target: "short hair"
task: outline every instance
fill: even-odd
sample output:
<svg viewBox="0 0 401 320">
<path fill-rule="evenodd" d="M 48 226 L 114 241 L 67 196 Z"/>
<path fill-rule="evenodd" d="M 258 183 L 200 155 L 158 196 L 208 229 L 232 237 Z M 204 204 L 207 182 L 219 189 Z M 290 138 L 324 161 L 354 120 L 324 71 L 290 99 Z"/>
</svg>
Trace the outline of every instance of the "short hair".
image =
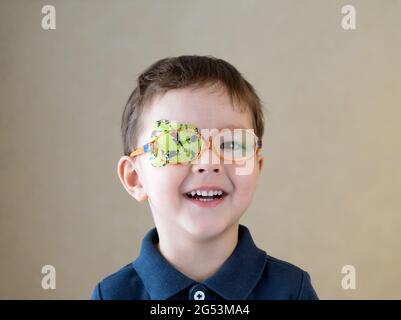
<svg viewBox="0 0 401 320">
<path fill-rule="evenodd" d="M 255 133 L 261 139 L 264 132 L 264 124 L 263 105 L 254 88 L 233 65 L 221 59 L 216 58 L 212 56 L 184 55 L 177 57 L 168 57 L 160 60 L 154 63 L 138 76 L 137 81 L 137 85 L 129 97 L 123 113 L 121 126 L 124 154 L 129 155 L 136 146 L 141 126 L 140 120 L 145 108 L 151 104 L 153 98 L 170 90 L 184 88 L 197 88 L 208 87 L 214 85 L 219 85 L 225 89 L 229 96 L 232 104 L 239 107 L 240 112 L 250 112 Z"/>
</svg>

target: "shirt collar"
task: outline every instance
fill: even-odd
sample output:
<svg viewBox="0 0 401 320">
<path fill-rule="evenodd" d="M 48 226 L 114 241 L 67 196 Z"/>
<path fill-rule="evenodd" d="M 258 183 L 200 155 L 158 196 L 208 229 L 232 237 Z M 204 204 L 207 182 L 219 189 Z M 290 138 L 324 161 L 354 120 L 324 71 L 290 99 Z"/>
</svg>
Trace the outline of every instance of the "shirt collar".
<svg viewBox="0 0 401 320">
<path fill-rule="evenodd" d="M 246 226 L 240 224 L 238 234 L 238 242 L 233 252 L 216 273 L 204 281 L 202 283 L 225 299 L 228 300 L 243 300 L 249 295 L 257 283 L 265 267 L 266 259 L 265 257 L 266 253 L 255 245 L 249 230 Z M 132 263 L 135 269 L 142 280 L 152 300 L 165 300 L 196 282 L 175 269 L 157 250 L 154 246 L 158 241 L 158 236 L 156 228 L 152 228 L 145 236 L 142 242 L 139 257 Z"/>
</svg>

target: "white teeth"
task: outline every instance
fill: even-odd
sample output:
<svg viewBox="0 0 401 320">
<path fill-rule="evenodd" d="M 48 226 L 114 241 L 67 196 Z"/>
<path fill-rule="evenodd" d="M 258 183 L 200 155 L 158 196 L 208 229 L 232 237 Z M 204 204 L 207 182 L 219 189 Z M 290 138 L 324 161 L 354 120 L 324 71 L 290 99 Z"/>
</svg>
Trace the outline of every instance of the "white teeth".
<svg viewBox="0 0 401 320">
<path fill-rule="evenodd" d="M 202 190 L 194 190 L 189 192 L 186 194 L 193 196 L 191 197 L 198 196 L 206 197 L 221 196 L 224 192 L 221 190 L 208 190 L 210 191 Z M 204 199 L 207 201 L 210 199 Z"/>
</svg>

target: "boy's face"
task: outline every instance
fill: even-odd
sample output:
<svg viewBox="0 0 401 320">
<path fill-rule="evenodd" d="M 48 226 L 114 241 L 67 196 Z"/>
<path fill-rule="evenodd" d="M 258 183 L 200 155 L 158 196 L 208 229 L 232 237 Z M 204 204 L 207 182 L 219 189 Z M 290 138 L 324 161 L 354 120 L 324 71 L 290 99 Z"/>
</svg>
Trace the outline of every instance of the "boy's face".
<svg viewBox="0 0 401 320">
<path fill-rule="evenodd" d="M 121 181 L 128 192 L 139 202 L 148 200 L 157 229 L 180 233 L 185 232 L 194 239 L 205 240 L 214 237 L 236 224 L 251 202 L 263 162 L 263 158 L 259 155 L 247 161 L 254 161 L 253 169 L 249 174 L 239 175 L 236 171 L 240 164 L 215 163 L 210 161 L 212 150 L 208 149 L 204 151 L 200 159 L 195 163 L 176 165 L 169 164 L 159 168 L 151 166 L 148 153 L 134 158 L 123 156 L 120 160 L 118 166 L 118 173 Z M 142 116 L 142 129 L 138 137 L 138 147 L 149 142 L 153 123 L 158 120 L 163 119 L 174 120 L 184 124 L 189 123 L 201 129 L 246 128 L 253 128 L 250 113 L 241 113 L 234 109 L 225 90 L 212 88 L 191 89 L 185 88 L 168 91 L 165 95 L 157 97 Z M 212 190 L 219 189 L 224 190 L 227 194 L 216 206 L 204 206 L 205 202 L 195 202 L 187 199 L 186 192 L 209 186 L 215 186 Z"/>
</svg>

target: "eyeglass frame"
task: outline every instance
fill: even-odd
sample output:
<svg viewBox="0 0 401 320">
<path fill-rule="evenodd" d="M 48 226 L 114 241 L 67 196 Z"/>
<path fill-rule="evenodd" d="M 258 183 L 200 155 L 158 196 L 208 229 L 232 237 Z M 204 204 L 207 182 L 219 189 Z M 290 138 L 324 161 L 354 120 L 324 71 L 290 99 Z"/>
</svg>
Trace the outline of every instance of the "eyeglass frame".
<svg viewBox="0 0 401 320">
<path fill-rule="evenodd" d="M 190 163 L 199 159 L 205 150 L 210 149 L 214 152 L 214 154 L 219 156 L 220 160 L 226 160 L 220 151 L 218 155 L 218 153 L 215 148 L 216 148 L 215 143 L 212 142 L 218 134 L 210 134 L 209 138 L 205 139 L 199 129 L 195 127 L 195 132 L 198 137 L 202 142 L 201 147 L 195 157 L 191 160 L 183 163 L 178 163 L 174 165 L 186 164 Z M 159 138 L 168 132 L 161 132 L 157 136 L 153 137 L 149 142 L 140 147 L 135 148 L 128 156 L 131 158 L 133 158 L 146 153 L 154 150 L 154 145 Z M 262 147 L 262 139 L 257 136 L 251 128 L 251 134 L 253 134 L 256 147 L 254 152 L 252 155 L 235 160 L 233 159 L 230 161 L 237 162 L 241 162 L 249 159 L 259 154 Z M 239 129 L 233 129 L 236 130 L 250 130 L 241 128 Z M 226 129 L 222 129 L 218 131 L 219 135 L 221 131 Z M 180 130 L 177 130 L 177 134 Z M 174 164 L 173 162 L 168 164 Z M 207 144 L 207 147 L 204 145 Z"/>
</svg>

